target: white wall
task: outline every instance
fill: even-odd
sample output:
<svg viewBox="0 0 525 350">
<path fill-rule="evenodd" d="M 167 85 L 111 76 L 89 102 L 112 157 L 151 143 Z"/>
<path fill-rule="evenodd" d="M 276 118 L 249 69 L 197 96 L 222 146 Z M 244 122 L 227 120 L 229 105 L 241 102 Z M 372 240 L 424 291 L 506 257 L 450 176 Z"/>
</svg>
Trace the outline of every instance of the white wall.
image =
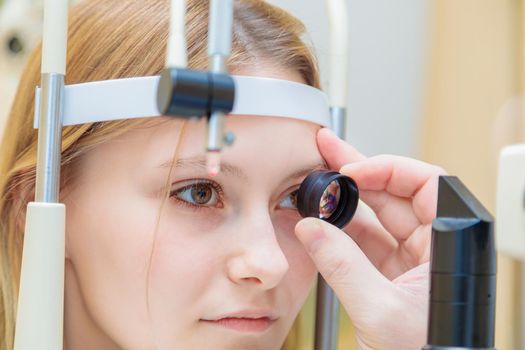
<svg viewBox="0 0 525 350">
<path fill-rule="evenodd" d="M 349 18 L 351 59 L 350 60 L 349 115 L 348 140 L 366 154 L 393 153 L 414 156 L 418 155 L 418 140 L 417 135 L 422 114 L 421 110 L 423 85 L 423 75 L 426 46 L 429 0 L 349 0 Z M 305 22 L 319 58 L 322 72 L 326 72 L 329 49 L 327 38 L 328 22 L 325 9 L 325 2 L 318 0 L 268 0 L 290 11 Z M 13 72 L 19 73 L 20 65 L 7 61 L 5 56 L 0 55 L 0 123 L 9 105 L 14 91 Z M 19 57 L 16 61 L 25 62 L 25 57 Z"/>
<path fill-rule="evenodd" d="M 429 0 L 349 0 L 350 56 L 349 116 L 348 135 L 350 142 L 369 155 L 380 153 L 393 153 L 411 156 L 418 156 L 418 133 L 422 115 L 423 81 L 428 22 Z M 328 50 L 327 33 L 328 27 L 324 1 L 316 0 L 268 0 L 290 11 L 305 22 L 319 57 L 322 73 L 326 77 Z"/>
<path fill-rule="evenodd" d="M 27 60 L 29 54 L 40 39 L 42 28 L 42 2 L 31 0 L 8 0 L 1 3 L 0 10 L 0 129 L 1 129 L 12 102 L 18 82 L 20 76 Z M 21 52 L 12 52 L 9 48 L 9 41 L 14 37 L 18 38 L 23 48 Z"/>
</svg>

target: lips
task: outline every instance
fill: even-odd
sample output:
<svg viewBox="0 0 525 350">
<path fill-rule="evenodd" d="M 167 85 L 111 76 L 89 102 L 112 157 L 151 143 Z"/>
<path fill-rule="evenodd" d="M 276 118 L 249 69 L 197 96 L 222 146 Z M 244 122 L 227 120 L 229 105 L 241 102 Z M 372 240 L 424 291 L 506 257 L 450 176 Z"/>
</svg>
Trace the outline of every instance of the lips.
<svg viewBox="0 0 525 350">
<path fill-rule="evenodd" d="M 211 325 L 241 332 L 263 332 L 270 328 L 273 323 L 278 319 L 269 312 L 263 311 L 240 311 L 242 312 L 237 312 L 220 316 L 212 319 L 201 319 L 201 322 Z"/>
</svg>

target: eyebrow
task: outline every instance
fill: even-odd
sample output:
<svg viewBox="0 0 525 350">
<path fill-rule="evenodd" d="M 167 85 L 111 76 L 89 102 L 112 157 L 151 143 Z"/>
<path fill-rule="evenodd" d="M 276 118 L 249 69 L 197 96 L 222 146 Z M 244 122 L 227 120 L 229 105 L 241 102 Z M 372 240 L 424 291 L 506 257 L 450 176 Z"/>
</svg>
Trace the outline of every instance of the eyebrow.
<svg viewBox="0 0 525 350">
<path fill-rule="evenodd" d="M 175 164 L 175 168 L 181 168 L 188 167 L 207 172 L 206 158 L 202 156 L 195 156 L 197 157 L 184 158 L 178 159 Z M 283 182 L 287 182 L 299 178 L 304 177 L 313 171 L 318 170 L 328 169 L 326 163 L 322 162 L 317 162 L 317 163 L 303 167 L 286 176 Z M 221 166 L 220 173 L 221 173 L 238 178 L 242 180 L 247 180 L 247 176 L 241 168 L 225 161 L 221 161 Z M 170 168 L 172 164 L 172 160 L 169 160 L 160 165 L 159 168 Z"/>
<path fill-rule="evenodd" d="M 297 170 L 286 177 L 283 181 L 283 182 L 287 182 L 296 179 L 300 178 L 305 177 L 312 172 L 316 170 L 327 170 L 328 168 L 326 164 L 327 163 L 320 162 L 314 164 L 310 166 L 306 166 Z"/>
</svg>

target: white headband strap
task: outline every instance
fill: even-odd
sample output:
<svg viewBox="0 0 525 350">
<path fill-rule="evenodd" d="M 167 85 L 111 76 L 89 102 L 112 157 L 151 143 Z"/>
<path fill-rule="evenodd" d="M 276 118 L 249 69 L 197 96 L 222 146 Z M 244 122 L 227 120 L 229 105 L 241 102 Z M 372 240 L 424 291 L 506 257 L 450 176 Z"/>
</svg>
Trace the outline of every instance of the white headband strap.
<svg viewBox="0 0 525 350">
<path fill-rule="evenodd" d="M 63 126 L 115 120 L 159 116 L 159 112 L 156 105 L 156 98 L 159 76 L 151 76 L 101 81 L 70 85 L 65 86 L 64 102 Z M 268 78 L 245 76 L 233 76 L 236 87 L 235 103 L 231 115 L 243 115 L 285 117 L 309 121 L 324 126 L 330 126 L 330 119 L 328 99 L 322 91 L 307 85 L 289 81 Z M 34 127 L 38 129 L 39 109 L 35 107 L 35 114 Z M 40 98 L 40 88 L 37 88 L 35 102 L 38 108 Z"/>
</svg>

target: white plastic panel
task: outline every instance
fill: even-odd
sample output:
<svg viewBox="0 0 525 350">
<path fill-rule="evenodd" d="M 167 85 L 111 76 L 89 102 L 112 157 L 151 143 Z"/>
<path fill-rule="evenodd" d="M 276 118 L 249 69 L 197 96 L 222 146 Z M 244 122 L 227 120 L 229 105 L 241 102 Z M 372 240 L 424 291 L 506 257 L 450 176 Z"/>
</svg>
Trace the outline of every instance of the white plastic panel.
<svg viewBox="0 0 525 350">
<path fill-rule="evenodd" d="M 497 185 L 496 222 L 496 235 L 498 250 L 511 256 L 525 261 L 525 144 L 519 144 L 506 147 L 502 150 L 500 156 Z"/>
<path fill-rule="evenodd" d="M 33 350 L 37 349 L 58 350 L 63 349 L 63 315 L 64 281 L 65 239 L 65 208 L 64 204 L 48 203 L 37 203 L 33 202 L 28 204 L 25 231 L 17 317 L 15 341 L 15 350 Z"/>
</svg>

